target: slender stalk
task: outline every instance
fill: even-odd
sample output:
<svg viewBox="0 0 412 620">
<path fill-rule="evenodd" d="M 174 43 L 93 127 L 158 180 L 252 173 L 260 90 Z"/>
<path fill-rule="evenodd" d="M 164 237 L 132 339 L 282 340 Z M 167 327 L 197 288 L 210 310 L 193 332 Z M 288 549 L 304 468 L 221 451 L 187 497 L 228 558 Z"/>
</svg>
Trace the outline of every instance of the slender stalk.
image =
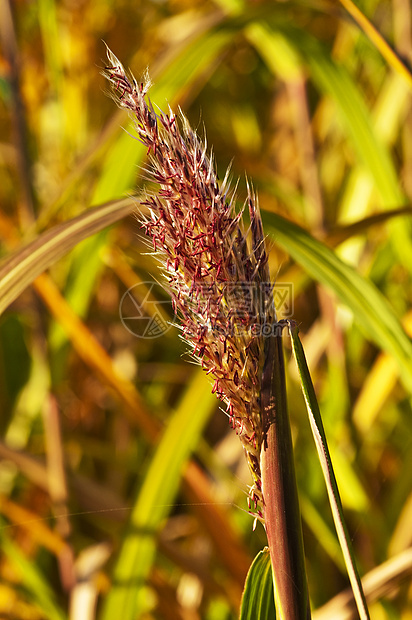
<svg viewBox="0 0 412 620">
<path fill-rule="evenodd" d="M 356 5 L 352 0 L 340 0 L 341 3 L 363 31 L 380 52 L 389 65 L 411 86 L 412 84 L 412 75 L 410 70 L 402 61 L 380 33 L 364 14 Z"/>
<path fill-rule="evenodd" d="M 281 327 L 274 335 L 267 339 L 265 349 L 265 362 L 263 370 L 261 403 L 264 426 L 264 439 L 261 451 L 262 492 L 263 498 L 265 524 L 272 565 L 276 611 L 280 620 L 306 620 L 311 618 L 306 579 L 301 522 L 295 475 L 292 440 L 287 405 Z"/>
<path fill-rule="evenodd" d="M 323 424 L 314 389 L 303 348 L 298 335 L 298 326 L 292 321 L 287 321 L 291 338 L 293 352 L 300 376 L 302 389 L 306 403 L 310 425 L 315 442 L 326 485 L 335 526 L 344 558 L 354 597 L 359 614 L 360 620 L 369 620 L 369 613 L 363 587 L 357 567 L 349 533 L 344 519 L 343 508 L 333 468 Z"/>
<path fill-rule="evenodd" d="M 35 203 L 29 152 L 28 151 L 28 131 L 20 81 L 20 67 L 19 54 L 13 12 L 13 2 L 9 0 L 3 0 L 0 4 L 0 38 L 6 63 L 9 68 L 9 81 L 11 89 L 12 104 L 10 110 L 14 127 L 14 138 L 16 149 L 19 178 L 19 186 L 21 193 L 21 199 L 17 201 L 19 221 L 21 228 L 27 227 L 34 222 L 34 203 Z"/>
</svg>

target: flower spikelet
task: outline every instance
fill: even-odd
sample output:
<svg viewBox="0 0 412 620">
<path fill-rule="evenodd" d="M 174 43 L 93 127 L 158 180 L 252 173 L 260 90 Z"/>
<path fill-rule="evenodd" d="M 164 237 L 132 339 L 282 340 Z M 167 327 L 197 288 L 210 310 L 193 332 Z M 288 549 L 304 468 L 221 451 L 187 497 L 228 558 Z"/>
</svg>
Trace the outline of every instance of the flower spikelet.
<svg viewBox="0 0 412 620">
<path fill-rule="evenodd" d="M 135 122 L 138 138 L 147 149 L 148 157 L 147 178 L 157 184 L 157 191 L 147 195 L 141 204 L 148 208 L 149 216 L 144 219 L 143 226 L 153 245 L 167 279 L 175 312 L 179 315 L 183 338 L 189 343 L 191 354 L 213 380 L 213 391 L 226 405 L 230 421 L 243 444 L 254 481 L 250 494 L 256 514 L 261 517 L 261 491 L 260 452 L 264 436 L 260 402 L 264 353 L 265 327 L 276 324 L 276 318 L 261 219 L 256 197 L 249 186 L 247 199 L 241 211 L 235 211 L 235 196 L 230 187 L 229 170 L 222 183 L 218 183 L 213 156 L 208 151 L 206 142 L 198 137 L 182 114 L 177 118 L 173 112 L 156 112 L 147 94 L 151 83 L 147 74 L 139 83 L 126 72 L 117 58 L 108 50 L 109 66 L 104 69 L 104 74 L 112 84 L 114 97 L 119 106 L 130 111 Z M 246 231 L 241 220 L 246 206 L 249 212 L 250 226 Z"/>
</svg>

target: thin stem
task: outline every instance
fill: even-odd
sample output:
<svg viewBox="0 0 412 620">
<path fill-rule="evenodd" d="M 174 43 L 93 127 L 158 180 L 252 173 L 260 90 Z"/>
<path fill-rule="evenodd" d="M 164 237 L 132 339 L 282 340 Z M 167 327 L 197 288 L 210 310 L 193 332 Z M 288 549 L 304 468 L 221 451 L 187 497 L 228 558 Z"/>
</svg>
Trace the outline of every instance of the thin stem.
<svg viewBox="0 0 412 620">
<path fill-rule="evenodd" d="M 408 84 L 412 87 L 412 75 L 410 69 L 402 61 L 375 27 L 355 4 L 352 0 L 340 0 L 341 3 L 363 31 L 380 52 L 383 57 L 396 73 L 403 77 Z"/>
<path fill-rule="evenodd" d="M 301 380 L 302 389 L 307 407 L 309 420 L 326 485 L 335 526 L 345 562 L 353 593 L 361 620 L 369 620 L 369 614 L 360 576 L 357 569 L 354 553 L 344 517 L 342 504 L 335 476 L 320 412 L 303 348 L 298 335 L 298 326 L 292 321 L 287 321 L 291 337 L 292 347 Z"/>
<path fill-rule="evenodd" d="M 11 111 L 14 128 L 14 134 L 20 183 L 22 196 L 22 200 L 17 202 L 19 209 L 19 223 L 23 229 L 34 221 L 34 195 L 31 171 L 30 159 L 27 146 L 28 142 L 28 133 L 23 102 L 21 94 L 19 56 L 11 3 L 10 0 L 3 0 L 0 4 L 0 37 L 3 47 L 4 53 L 9 65 L 9 78 L 12 100 Z"/>
</svg>

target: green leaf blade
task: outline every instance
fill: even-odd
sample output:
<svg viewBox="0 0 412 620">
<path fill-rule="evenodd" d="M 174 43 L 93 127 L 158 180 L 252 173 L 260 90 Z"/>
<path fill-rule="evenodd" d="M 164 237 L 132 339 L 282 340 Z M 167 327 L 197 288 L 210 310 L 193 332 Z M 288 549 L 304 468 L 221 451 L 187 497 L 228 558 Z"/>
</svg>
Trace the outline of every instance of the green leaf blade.
<svg viewBox="0 0 412 620">
<path fill-rule="evenodd" d="M 310 235 L 306 230 L 276 214 L 262 214 L 266 230 L 273 236 L 274 240 L 290 254 L 316 281 L 320 282 L 332 290 L 343 303 L 353 312 L 354 318 L 365 333 L 379 348 L 388 352 L 397 360 L 403 381 L 408 390 L 412 392 L 412 344 L 391 307 L 384 297 L 374 285 L 349 265 L 345 263 L 327 246 Z"/>
<path fill-rule="evenodd" d="M 87 210 L 78 216 L 46 231 L 5 259 L 0 266 L 0 315 L 7 306 L 44 271 L 72 249 L 81 241 L 111 225 L 120 219 L 128 215 L 134 208 L 134 201 L 130 199 L 124 199 Z"/>
<path fill-rule="evenodd" d="M 276 620 L 276 614 L 274 600 L 273 582 L 271 564 L 269 549 L 267 547 L 257 554 L 249 570 L 246 580 L 242 600 L 239 620 Z"/>
<path fill-rule="evenodd" d="M 163 521 L 169 514 L 177 493 L 184 465 L 197 444 L 205 424 L 216 405 L 216 397 L 212 395 L 210 385 L 203 372 L 197 372 L 173 417 L 170 421 L 159 443 L 141 488 L 131 516 L 129 532 L 124 541 L 114 570 L 113 584 L 104 604 L 101 620 L 111 620 L 117 616 L 125 620 L 134 620 L 145 607 L 144 599 L 147 592 L 144 587 L 155 558 L 156 550 L 156 536 Z M 196 410 L 192 410 L 195 402 Z"/>
</svg>

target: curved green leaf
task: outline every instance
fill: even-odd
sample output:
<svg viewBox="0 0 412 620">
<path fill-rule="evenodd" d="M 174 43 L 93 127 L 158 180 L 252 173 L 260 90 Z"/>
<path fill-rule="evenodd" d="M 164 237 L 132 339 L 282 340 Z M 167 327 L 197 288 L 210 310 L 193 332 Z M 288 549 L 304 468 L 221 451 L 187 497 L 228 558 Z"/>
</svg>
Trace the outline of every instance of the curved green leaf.
<svg viewBox="0 0 412 620">
<path fill-rule="evenodd" d="M 125 199 L 93 208 L 70 220 L 54 227 L 39 235 L 36 239 L 22 247 L 4 260 L 0 266 L 0 315 L 34 279 L 84 239 L 98 232 L 129 214 L 136 205 L 133 199 Z"/>
<path fill-rule="evenodd" d="M 0 520 L 0 540 L 3 553 L 10 561 L 24 580 L 24 588 L 27 592 L 27 595 L 45 615 L 41 617 L 46 617 L 51 620 L 66 620 L 67 616 L 62 610 L 57 603 L 55 594 L 49 583 L 39 569 L 37 563 L 29 560 L 13 540 L 7 536 L 2 532 L 4 520 Z"/>
<path fill-rule="evenodd" d="M 246 30 L 249 39 L 264 59 L 273 73 L 286 80 L 287 74 L 291 80 L 306 64 L 309 68 L 311 77 L 321 92 L 332 98 L 345 133 L 352 145 L 362 169 L 367 171 L 380 197 L 383 209 L 390 209 L 405 204 L 406 199 L 401 187 L 390 152 L 374 127 L 371 115 L 358 87 L 345 67 L 334 62 L 329 55 L 329 51 L 310 35 L 289 25 L 284 27 L 275 21 L 271 26 L 268 22 L 254 21 Z M 409 221 L 400 222 L 396 221 L 392 226 L 394 248 L 406 266 L 412 267 L 411 225 Z M 287 52 L 288 64 L 285 72 L 285 48 Z M 299 50 L 301 57 L 294 51 Z"/>
<path fill-rule="evenodd" d="M 399 364 L 402 378 L 406 387 L 412 392 L 412 343 L 388 302 L 371 281 L 366 279 L 349 265 L 345 263 L 331 250 L 325 245 L 311 236 L 308 232 L 297 225 L 274 213 L 262 213 L 266 231 L 270 233 L 276 242 L 281 246 L 316 280 L 329 287 L 348 308 L 352 310 L 354 318 L 366 335 L 382 349 L 393 355 Z"/>
<path fill-rule="evenodd" d="M 245 586 L 242 598 L 240 613 L 240 620 L 276 620 L 276 614 L 274 602 L 274 597 L 272 571 L 269 549 L 267 547 L 257 554 L 250 568 L 245 582 Z"/>
<path fill-rule="evenodd" d="M 356 85 L 345 68 L 331 60 L 326 50 L 313 38 L 289 26 L 281 28 L 277 22 L 274 27 L 262 22 L 254 22 L 247 30 L 249 38 L 274 73 L 284 77 L 284 60 L 279 56 L 286 45 L 290 52 L 290 62 L 295 68 L 295 73 L 306 64 L 310 66 L 311 76 L 322 92 L 332 97 L 338 110 L 341 119 L 360 160 L 372 176 L 384 204 L 393 207 L 404 202 L 404 197 L 400 189 L 394 166 L 388 151 L 374 130 L 368 109 Z M 292 53 L 294 47 L 302 53 L 302 58 Z M 294 73 L 289 69 L 288 75 L 293 77 Z"/>
</svg>

